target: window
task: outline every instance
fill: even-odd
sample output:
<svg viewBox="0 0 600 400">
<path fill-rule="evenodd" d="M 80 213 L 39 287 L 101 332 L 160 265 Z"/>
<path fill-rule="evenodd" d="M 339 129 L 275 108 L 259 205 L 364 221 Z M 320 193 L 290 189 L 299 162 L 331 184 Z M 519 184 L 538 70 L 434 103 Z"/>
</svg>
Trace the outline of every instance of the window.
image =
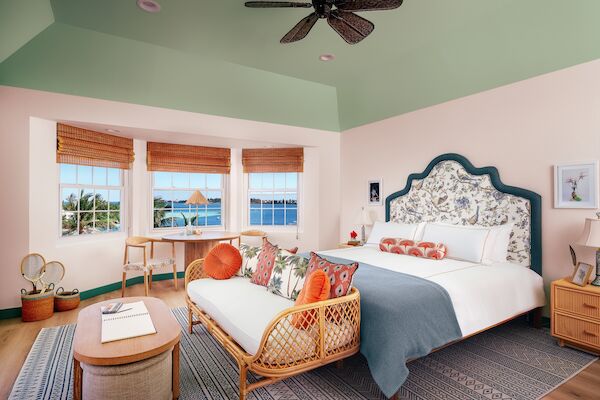
<svg viewBox="0 0 600 400">
<path fill-rule="evenodd" d="M 112 232 L 122 231 L 123 212 L 122 208 L 124 191 L 124 173 L 122 169 L 66 164 L 60 164 L 61 227 L 61 236 L 72 236 Z"/>
<path fill-rule="evenodd" d="M 152 172 L 153 184 L 153 228 L 162 228 L 183 227 L 189 223 L 195 226 L 223 226 L 223 174 L 197 173 L 163 172 Z M 195 190 L 199 190 L 210 204 L 197 206 L 184 204 Z"/>
<path fill-rule="evenodd" d="M 299 173 L 248 173 L 249 224 L 263 226 L 296 226 L 298 223 L 298 189 Z"/>
</svg>

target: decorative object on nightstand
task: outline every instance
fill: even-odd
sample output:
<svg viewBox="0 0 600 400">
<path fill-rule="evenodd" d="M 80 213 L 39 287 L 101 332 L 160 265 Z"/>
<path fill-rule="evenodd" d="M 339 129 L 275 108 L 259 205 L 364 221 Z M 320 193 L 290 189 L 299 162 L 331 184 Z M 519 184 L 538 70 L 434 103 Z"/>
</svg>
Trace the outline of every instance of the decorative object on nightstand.
<svg viewBox="0 0 600 400">
<path fill-rule="evenodd" d="M 600 212 L 596 213 L 597 219 L 587 218 L 585 224 L 584 229 L 582 233 L 576 243 L 577 244 L 582 246 L 596 248 L 595 261 L 596 259 L 596 277 L 591 284 L 595 286 L 600 286 Z"/>
<path fill-rule="evenodd" d="M 208 205 L 209 203 L 199 190 L 195 190 L 185 203 L 188 205 L 196 205 L 196 227 L 200 226 L 199 221 L 199 205 Z M 199 228 L 194 229 L 190 229 L 192 234 L 200 234 L 201 232 Z M 186 227 L 186 235 L 188 231 L 188 227 L 193 228 L 190 226 L 194 225 L 191 222 L 192 218 L 190 218 Z"/>
<path fill-rule="evenodd" d="M 357 239 L 358 234 L 354 230 L 350 232 L 350 238 L 351 238 L 347 243 L 348 246 L 357 246 L 361 244 L 362 243 L 358 240 Z"/>
<path fill-rule="evenodd" d="M 578 286 L 565 279 L 552 282 L 551 288 L 551 334 L 558 339 L 560 347 L 567 345 L 600 355 L 600 287 L 588 285 L 583 287 Z"/>
<path fill-rule="evenodd" d="M 366 242 L 366 238 L 365 227 L 373 224 L 373 222 L 368 211 L 363 206 L 360 214 L 358 223 L 361 225 L 361 244 L 363 244 Z"/>
<path fill-rule="evenodd" d="M 582 287 L 588 285 L 589 281 L 592 271 L 594 267 L 588 263 L 579 262 L 576 267 L 574 273 L 571 278 L 570 282 Z"/>
</svg>

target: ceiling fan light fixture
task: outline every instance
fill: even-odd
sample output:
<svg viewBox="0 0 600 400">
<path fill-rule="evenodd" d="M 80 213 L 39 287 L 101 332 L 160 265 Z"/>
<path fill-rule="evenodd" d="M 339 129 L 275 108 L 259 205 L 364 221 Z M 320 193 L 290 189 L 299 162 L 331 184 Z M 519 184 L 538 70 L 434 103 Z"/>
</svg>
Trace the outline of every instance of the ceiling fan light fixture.
<svg viewBox="0 0 600 400">
<path fill-rule="evenodd" d="M 331 61 L 335 59 L 335 55 L 333 54 L 322 54 L 319 56 L 319 60 L 322 61 L 326 62 Z"/>
<path fill-rule="evenodd" d="M 160 11 L 161 7 L 159 3 L 154 0 L 137 0 L 137 3 L 138 7 L 144 11 L 151 13 L 156 13 Z"/>
</svg>

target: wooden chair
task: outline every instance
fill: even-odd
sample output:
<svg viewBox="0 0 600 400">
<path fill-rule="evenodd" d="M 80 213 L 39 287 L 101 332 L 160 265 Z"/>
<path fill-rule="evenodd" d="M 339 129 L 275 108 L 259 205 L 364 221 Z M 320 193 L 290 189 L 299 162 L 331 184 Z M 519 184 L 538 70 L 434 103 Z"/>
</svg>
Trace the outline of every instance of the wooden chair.
<svg viewBox="0 0 600 400">
<path fill-rule="evenodd" d="M 267 237 L 267 233 L 263 231 L 259 230 L 249 230 L 241 232 L 240 231 L 240 236 L 238 240 L 240 246 L 242 242 L 242 237 L 254 237 L 261 238 L 261 240 Z"/>
<path fill-rule="evenodd" d="M 148 296 L 148 292 L 152 285 L 153 270 L 158 269 L 162 269 L 171 265 L 172 267 L 175 290 L 178 286 L 176 264 L 175 243 L 152 238 L 135 236 L 126 239 L 123 267 L 122 280 L 122 297 L 125 297 L 126 275 L 128 271 L 141 271 L 144 275 L 144 286 L 145 296 Z M 155 243 L 162 243 L 171 245 L 171 257 L 163 258 L 154 258 L 154 251 Z M 143 262 L 131 262 L 129 256 L 129 248 L 136 248 L 143 249 Z M 147 257 L 147 244 L 150 243 L 150 258 Z"/>
</svg>

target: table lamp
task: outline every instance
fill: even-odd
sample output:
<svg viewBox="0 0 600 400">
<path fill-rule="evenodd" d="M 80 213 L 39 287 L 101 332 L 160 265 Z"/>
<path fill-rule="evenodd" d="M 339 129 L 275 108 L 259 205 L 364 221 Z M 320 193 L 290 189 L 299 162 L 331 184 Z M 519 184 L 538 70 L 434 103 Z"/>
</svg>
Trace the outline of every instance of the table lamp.
<svg viewBox="0 0 600 400">
<path fill-rule="evenodd" d="M 597 218 L 586 218 L 584 229 L 578 240 L 575 243 L 582 246 L 596 248 L 596 277 L 591 284 L 595 286 L 600 286 L 600 212 L 596 213 Z"/>
<path fill-rule="evenodd" d="M 196 205 L 196 223 L 198 227 L 199 225 L 199 205 L 208 205 L 209 203 L 199 190 L 197 190 L 193 192 L 193 193 L 188 199 L 185 204 L 192 205 Z M 187 224 L 191 225 L 191 218 Z M 187 229 L 186 227 L 186 231 L 187 233 Z"/>
<path fill-rule="evenodd" d="M 359 223 L 361 226 L 361 242 L 363 245 L 366 241 L 365 226 L 369 226 L 373 224 L 370 214 L 363 206 L 359 217 Z"/>
</svg>

